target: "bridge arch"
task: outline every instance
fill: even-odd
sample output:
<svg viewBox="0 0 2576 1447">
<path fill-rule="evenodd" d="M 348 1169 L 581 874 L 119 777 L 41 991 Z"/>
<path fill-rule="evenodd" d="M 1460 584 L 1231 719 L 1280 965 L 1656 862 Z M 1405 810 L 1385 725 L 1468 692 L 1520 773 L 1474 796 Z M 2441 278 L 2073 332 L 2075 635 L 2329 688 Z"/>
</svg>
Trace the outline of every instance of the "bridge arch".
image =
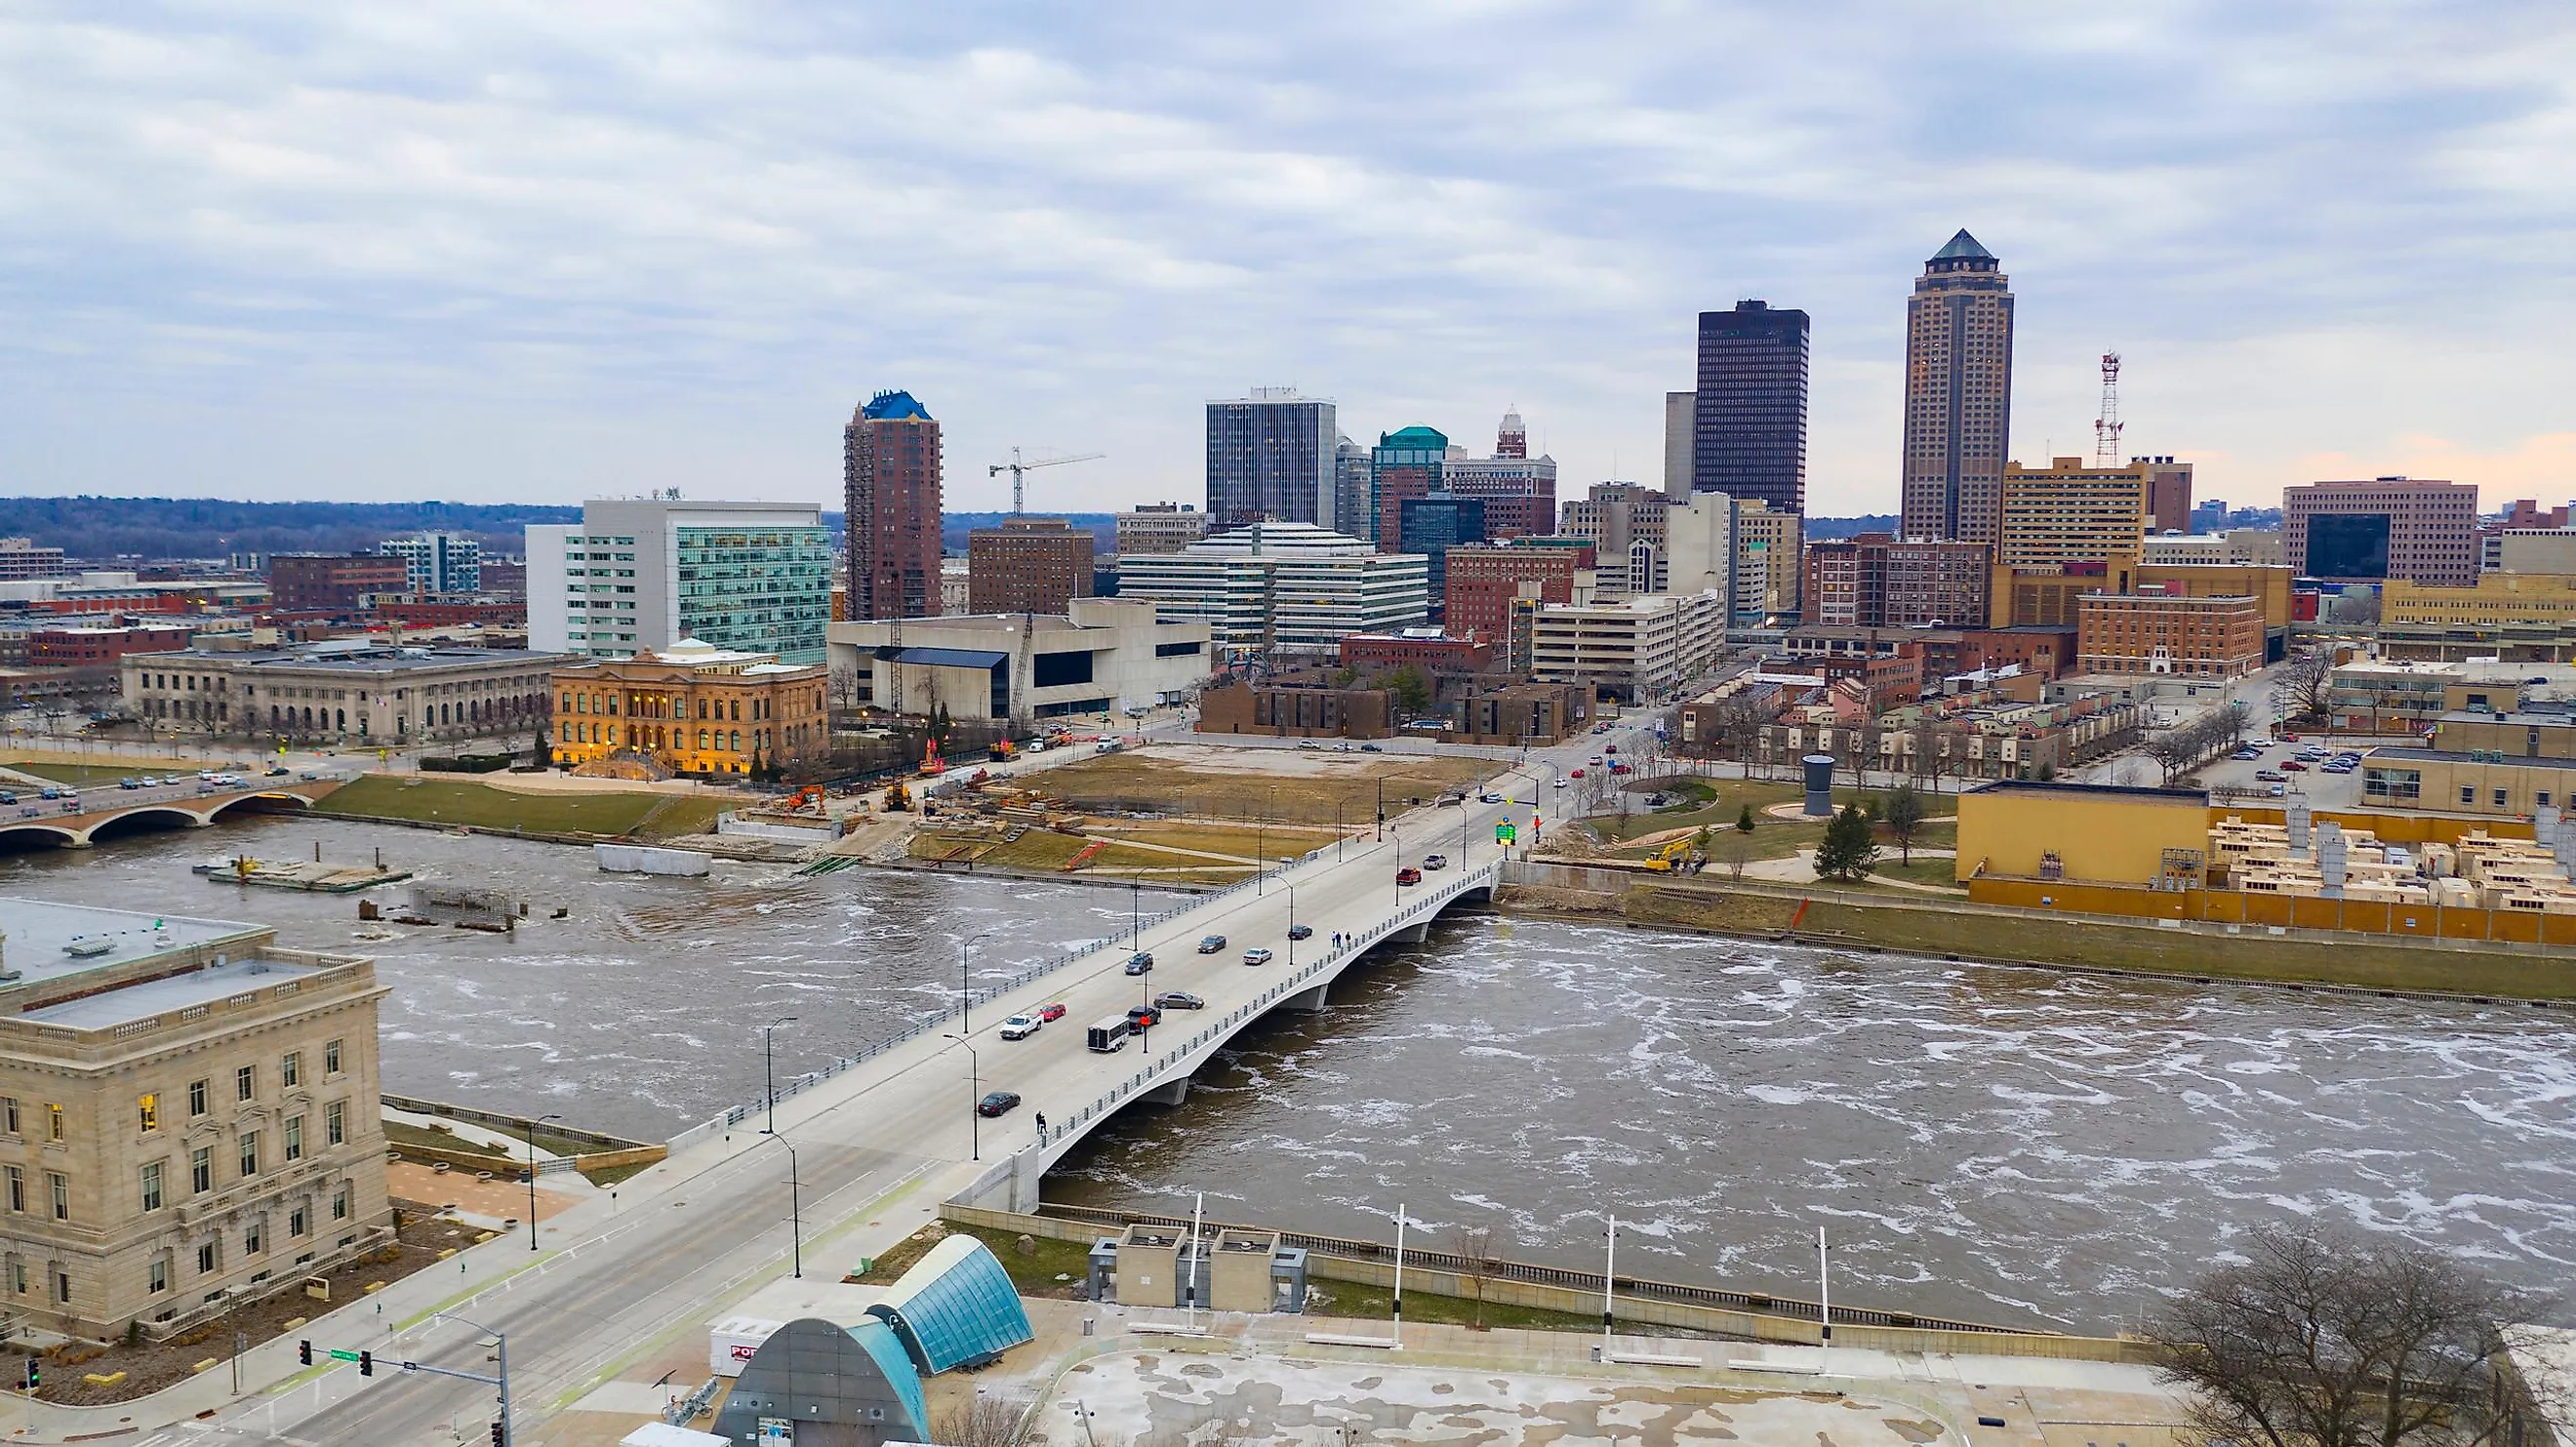
<svg viewBox="0 0 2576 1447">
<path fill-rule="evenodd" d="M 189 808 L 176 804 L 141 805 L 90 825 L 83 842 L 93 843 L 139 833 L 166 829 L 202 827 L 208 821 Z"/>
<path fill-rule="evenodd" d="M 304 813 L 311 809 L 314 801 L 300 793 L 282 789 L 239 795 L 216 804 L 207 812 L 207 823 L 219 820 L 234 812 L 261 813 L 269 812 Z"/>
<path fill-rule="evenodd" d="M 30 821 L 0 826 L 0 853 L 20 852 L 47 847 L 74 847 L 84 842 L 79 831 L 60 825 Z"/>
</svg>

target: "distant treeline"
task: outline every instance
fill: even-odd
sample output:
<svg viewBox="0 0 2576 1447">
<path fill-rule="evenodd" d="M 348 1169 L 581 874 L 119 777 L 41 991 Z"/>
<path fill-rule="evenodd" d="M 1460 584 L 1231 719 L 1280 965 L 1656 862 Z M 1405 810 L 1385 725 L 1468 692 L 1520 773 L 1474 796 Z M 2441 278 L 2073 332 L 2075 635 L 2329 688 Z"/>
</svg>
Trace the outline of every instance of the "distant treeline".
<svg viewBox="0 0 2576 1447">
<path fill-rule="evenodd" d="M 947 512 L 942 515 L 942 547 L 944 552 L 962 556 L 967 551 L 969 534 L 973 529 L 997 526 L 1010 515 L 1003 512 Z M 1096 555 L 1106 557 L 1115 549 L 1115 515 L 1108 513 L 1081 513 L 1045 512 L 1030 515 L 1060 519 L 1092 532 L 1096 540 Z M 840 515 L 827 513 L 826 518 L 837 530 Z"/>
<path fill-rule="evenodd" d="M 62 547 L 71 558 L 91 560 L 221 558 L 237 552 L 366 552 L 388 537 L 430 529 L 478 535 L 487 550 L 513 555 L 523 551 L 523 526 L 532 523 L 579 522 L 579 507 L 447 503 L 244 502 L 212 499 L 0 496 L 0 536 L 28 536 L 40 545 Z"/>
</svg>

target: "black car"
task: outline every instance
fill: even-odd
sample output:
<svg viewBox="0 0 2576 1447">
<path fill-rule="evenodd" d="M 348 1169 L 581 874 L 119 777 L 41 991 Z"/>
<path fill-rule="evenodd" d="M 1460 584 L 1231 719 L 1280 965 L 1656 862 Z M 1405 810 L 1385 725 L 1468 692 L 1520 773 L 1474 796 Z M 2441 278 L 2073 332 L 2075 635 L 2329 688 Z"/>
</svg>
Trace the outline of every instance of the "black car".
<svg viewBox="0 0 2576 1447">
<path fill-rule="evenodd" d="M 1131 1030 L 1145 1030 L 1160 1022 L 1160 1009 L 1154 1005 L 1131 1006 L 1127 1013 L 1127 1022 Z"/>
<path fill-rule="evenodd" d="M 1151 952 L 1139 952 L 1130 956 L 1125 965 L 1124 972 L 1130 976 L 1141 976 L 1150 972 L 1154 963 Z"/>
<path fill-rule="evenodd" d="M 1154 1006 L 1159 1010 L 1197 1010 L 1205 1008 L 1205 1001 L 1196 995 L 1179 991 L 1163 992 L 1154 999 Z"/>
<path fill-rule="evenodd" d="M 1311 926 L 1300 924 L 1291 927 L 1288 932 L 1288 938 L 1292 940 L 1304 940 L 1310 938 L 1313 933 Z"/>
<path fill-rule="evenodd" d="M 979 1102 L 976 1108 L 979 1115 L 988 1118 L 999 1117 L 1016 1108 L 1021 1102 L 1021 1096 L 1014 1092 L 997 1090 L 986 1094 Z"/>
</svg>

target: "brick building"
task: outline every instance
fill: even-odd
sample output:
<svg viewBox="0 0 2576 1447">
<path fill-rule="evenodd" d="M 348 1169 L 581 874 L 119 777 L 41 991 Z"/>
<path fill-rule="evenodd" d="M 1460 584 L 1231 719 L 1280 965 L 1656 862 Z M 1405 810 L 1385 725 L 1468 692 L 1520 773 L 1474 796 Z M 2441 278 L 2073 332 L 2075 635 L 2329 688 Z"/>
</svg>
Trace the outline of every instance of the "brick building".
<svg viewBox="0 0 2576 1447">
<path fill-rule="evenodd" d="M 906 391 L 883 391 L 859 406 L 844 433 L 844 503 L 851 614 L 860 619 L 933 616 L 939 613 L 943 463 L 941 425 Z"/>
<path fill-rule="evenodd" d="M 974 529 L 969 534 L 968 611 L 976 614 L 1011 613 L 1064 614 L 1073 598 L 1093 596 L 1095 537 L 1089 530 L 1056 518 L 1010 517 L 999 527 Z"/>
<path fill-rule="evenodd" d="M 157 623 L 125 622 L 34 628 L 27 633 L 26 662 L 30 668 L 108 667 L 128 655 L 172 652 L 188 648 L 195 630 L 188 626 Z"/>
<path fill-rule="evenodd" d="M 1508 638 L 1512 599 L 1521 596 L 1524 585 L 1534 586 L 1541 603 L 1570 603 L 1577 574 L 1595 568 L 1596 548 L 1588 544 L 1569 547 L 1514 544 L 1452 548 L 1447 555 L 1444 626 L 1451 635 L 1502 643 Z"/>
<path fill-rule="evenodd" d="M 1336 687 L 1320 674 L 1291 674 L 1258 686 L 1230 676 L 1215 680 L 1201 694 L 1196 732 L 1279 736 L 1384 739 L 1395 733 L 1398 706 L 1392 690 Z"/>
<path fill-rule="evenodd" d="M 1369 672 L 1416 665 L 1429 673 L 1482 673 L 1493 666 L 1498 646 L 1493 641 L 1462 638 L 1439 633 L 1407 634 L 1357 634 L 1342 639 L 1339 657 L 1343 667 Z"/>
<path fill-rule="evenodd" d="M 2261 601 L 2252 597 L 2201 597 L 2136 593 L 2084 595 L 2079 602 L 2078 668 L 2087 673 L 2154 674 L 2226 678 L 2259 671 L 2265 658 L 2265 629 Z"/>
<path fill-rule="evenodd" d="M 363 611 L 376 594 L 406 594 L 409 590 L 409 569 L 404 557 L 370 553 L 339 555 L 311 554 L 282 554 L 271 556 L 267 578 L 273 607 L 286 612 L 317 612 L 336 617 L 348 617 Z"/>
<path fill-rule="evenodd" d="M 1808 622 L 1868 627 L 1971 626 L 1987 619 L 1990 547 L 1982 542 L 1904 540 L 1878 532 L 1840 541 L 1813 542 L 1807 548 L 1802 614 Z"/>
<path fill-rule="evenodd" d="M 2477 582 L 2479 554 L 2476 513 L 2478 490 L 2474 484 L 2386 476 L 2372 481 L 2323 482 L 2283 489 L 2283 527 L 2288 564 L 2298 576 L 2348 580 L 2402 579 L 2423 586 L 2468 587 Z"/>
</svg>

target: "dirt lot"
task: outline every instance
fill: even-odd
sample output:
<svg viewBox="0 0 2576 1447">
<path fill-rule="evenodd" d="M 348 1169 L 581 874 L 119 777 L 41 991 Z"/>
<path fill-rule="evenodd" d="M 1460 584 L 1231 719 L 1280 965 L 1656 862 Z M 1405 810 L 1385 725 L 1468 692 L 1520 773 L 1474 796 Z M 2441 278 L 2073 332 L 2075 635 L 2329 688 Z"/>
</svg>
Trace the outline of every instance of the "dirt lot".
<svg viewBox="0 0 2576 1447">
<path fill-rule="evenodd" d="M 1200 819 L 1248 821 L 1259 819 L 1333 825 L 1338 803 L 1344 822 L 1373 819 L 1382 786 L 1389 813 L 1500 772 L 1502 766 L 1486 760 L 1429 756 L 1346 754 L 1332 751 L 1175 745 L 1087 759 L 1050 770 L 1037 778 L 1038 787 L 1078 808 L 1183 814 Z"/>
<path fill-rule="evenodd" d="M 438 1262 L 440 1251 L 471 1245 L 482 1233 L 432 1217 L 430 1207 L 399 1199 L 394 1203 L 403 1223 L 392 1257 L 362 1258 L 326 1274 L 332 1293 L 328 1302 L 311 1299 L 293 1287 L 240 1310 L 228 1321 L 220 1317 L 194 1327 L 159 1345 L 97 1347 L 73 1345 L 48 1350 L 39 1399 L 62 1404 L 92 1405 L 133 1400 L 192 1375 L 199 1363 L 214 1360 L 208 1371 L 224 1371 L 230 1332 L 239 1330 L 253 1346 L 285 1333 L 287 1321 L 314 1316 L 364 1296 L 368 1282 L 391 1282 Z M 88 1375 L 108 1376 L 122 1371 L 125 1379 L 107 1387 L 85 1381 Z M 317 1356 L 329 1346 L 355 1346 L 351 1343 L 315 1341 Z"/>
</svg>

